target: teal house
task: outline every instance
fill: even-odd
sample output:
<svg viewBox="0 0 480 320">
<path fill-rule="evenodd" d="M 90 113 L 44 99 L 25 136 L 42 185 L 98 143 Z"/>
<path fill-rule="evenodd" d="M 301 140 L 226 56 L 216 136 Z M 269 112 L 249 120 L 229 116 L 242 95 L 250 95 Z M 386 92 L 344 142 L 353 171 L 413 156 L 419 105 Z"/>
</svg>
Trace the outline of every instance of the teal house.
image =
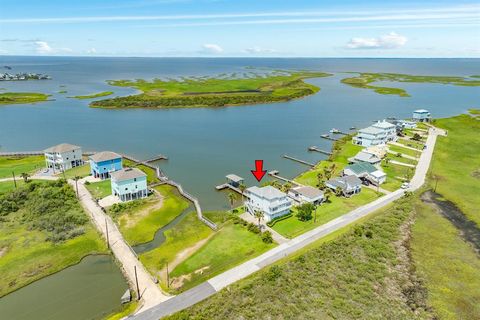
<svg viewBox="0 0 480 320">
<path fill-rule="evenodd" d="M 122 201 L 127 201 L 139 199 L 143 198 L 148 196 L 147 175 L 142 171 L 136 168 L 125 168 L 111 173 L 111 183 L 112 195 L 116 196 Z"/>
<path fill-rule="evenodd" d="M 108 151 L 104 151 L 95 154 L 89 157 L 90 160 L 91 174 L 94 178 L 106 179 L 110 178 L 112 172 L 118 171 L 122 169 L 122 156 L 116 153 Z"/>
</svg>

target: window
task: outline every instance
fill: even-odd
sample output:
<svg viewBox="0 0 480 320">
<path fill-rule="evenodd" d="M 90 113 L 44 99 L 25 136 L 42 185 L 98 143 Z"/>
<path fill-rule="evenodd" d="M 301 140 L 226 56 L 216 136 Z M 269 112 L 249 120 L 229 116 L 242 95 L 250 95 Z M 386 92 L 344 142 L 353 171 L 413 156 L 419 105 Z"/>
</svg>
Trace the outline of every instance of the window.
<svg viewBox="0 0 480 320">
<path fill-rule="evenodd" d="M 135 183 L 137 180 L 135 177 L 134 179 Z"/>
<path fill-rule="evenodd" d="M 128 190 L 127 186 L 125 189 L 126 190 Z"/>
</svg>

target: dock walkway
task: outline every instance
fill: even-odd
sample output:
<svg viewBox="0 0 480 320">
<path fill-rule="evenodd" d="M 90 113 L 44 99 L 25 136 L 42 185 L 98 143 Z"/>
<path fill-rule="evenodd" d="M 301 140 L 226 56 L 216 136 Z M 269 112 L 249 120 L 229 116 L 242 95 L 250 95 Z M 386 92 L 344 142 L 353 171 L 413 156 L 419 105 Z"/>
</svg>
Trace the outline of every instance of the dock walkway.
<svg viewBox="0 0 480 320">
<path fill-rule="evenodd" d="M 299 163 L 307 165 L 311 167 L 315 167 L 315 164 L 309 162 L 296 158 L 286 155 L 283 155 L 283 157 L 290 160 L 295 161 Z"/>
<path fill-rule="evenodd" d="M 312 146 L 308 148 L 308 151 L 313 151 L 317 152 L 330 156 L 332 155 L 332 152 L 325 151 L 321 149 L 320 149 L 316 146 Z"/>
</svg>

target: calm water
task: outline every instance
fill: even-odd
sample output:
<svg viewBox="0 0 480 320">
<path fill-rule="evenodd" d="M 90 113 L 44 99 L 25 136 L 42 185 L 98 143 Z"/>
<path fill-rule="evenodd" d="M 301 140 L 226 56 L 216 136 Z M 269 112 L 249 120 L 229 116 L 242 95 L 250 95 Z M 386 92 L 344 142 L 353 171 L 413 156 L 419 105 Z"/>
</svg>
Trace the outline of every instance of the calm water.
<svg viewBox="0 0 480 320">
<path fill-rule="evenodd" d="M 0 57 L 0 66 L 7 65 L 14 67 L 11 72 L 27 71 L 50 74 L 54 80 L 0 83 L 0 87 L 8 91 L 29 91 L 50 93 L 55 101 L 33 105 L 4 106 L 0 108 L 0 144 L 3 150 L 40 150 L 57 143 L 66 142 L 82 145 L 85 150 L 111 150 L 130 154 L 138 158 L 146 158 L 161 153 L 169 156 L 168 162 L 159 162 L 160 167 L 172 178 L 182 183 L 187 190 L 199 197 L 203 207 L 207 209 L 229 208 L 224 194 L 214 190 L 215 185 L 222 183 L 226 174 L 235 173 L 246 178 L 247 185 L 255 184 L 250 172 L 255 159 L 264 159 L 266 169 L 278 169 L 283 176 L 294 176 L 307 167 L 280 157 L 285 154 L 311 161 L 322 159 L 322 154 L 307 152 L 307 146 L 315 145 L 329 149 L 330 143 L 321 139 L 319 135 L 334 127 L 342 129 L 366 126 L 373 120 L 389 116 L 408 117 L 415 108 L 428 108 L 435 117 L 443 117 L 465 112 L 468 108 L 478 106 L 480 88 L 424 84 L 392 84 L 408 90 L 412 98 L 380 95 L 370 91 L 352 88 L 338 82 L 351 71 L 390 72 L 431 75 L 469 75 L 480 74 L 480 60 L 476 59 L 176 59 L 154 58 L 63 58 L 41 57 Z M 108 79 L 120 79 L 212 75 L 228 72 L 244 73 L 246 66 L 260 67 L 309 69 L 336 73 L 334 77 L 309 80 L 322 88 L 318 94 L 291 102 L 265 105 L 204 109 L 143 110 L 112 110 L 90 109 L 86 100 L 70 99 L 66 96 L 110 90 L 119 95 L 135 93 L 133 89 L 111 87 L 104 82 Z M 68 94 L 58 94 L 58 90 L 67 90 Z"/>
<path fill-rule="evenodd" d="M 55 274 L 37 281 L 0 299 L 0 319 L 28 320 L 33 319 L 63 320 L 67 319 L 71 320 L 102 319 L 120 307 L 120 298 L 128 287 L 119 269 L 115 264 L 110 256 L 86 256 L 79 264 L 63 270 Z"/>
</svg>

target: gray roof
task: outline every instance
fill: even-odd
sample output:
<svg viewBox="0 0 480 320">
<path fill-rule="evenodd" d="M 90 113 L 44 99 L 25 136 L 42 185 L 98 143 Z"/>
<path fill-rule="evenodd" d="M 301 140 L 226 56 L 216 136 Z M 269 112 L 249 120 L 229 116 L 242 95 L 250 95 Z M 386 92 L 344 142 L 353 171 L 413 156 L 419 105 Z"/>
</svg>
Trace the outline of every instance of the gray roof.
<svg viewBox="0 0 480 320">
<path fill-rule="evenodd" d="M 232 181 L 235 182 L 240 182 L 245 180 L 243 178 L 238 176 L 234 174 L 228 174 L 226 177 L 227 179 Z"/>
<path fill-rule="evenodd" d="M 310 199 L 314 199 L 316 198 L 324 195 L 324 192 L 316 188 L 309 186 L 300 186 L 298 187 L 292 188 L 291 190 L 300 194 Z"/>
<path fill-rule="evenodd" d="M 247 189 L 246 188 L 247 193 L 250 193 L 269 200 L 274 200 L 274 199 L 286 197 L 286 194 L 275 188 L 271 186 L 267 186 L 259 188 L 260 187 L 254 186 Z"/>
<path fill-rule="evenodd" d="M 382 121 L 380 121 L 374 124 L 373 127 L 377 128 L 386 129 L 390 128 L 395 127 L 395 125 L 391 123 L 384 120 Z"/>
<path fill-rule="evenodd" d="M 425 109 L 418 109 L 413 112 L 415 113 L 428 113 L 429 111 Z"/>
<path fill-rule="evenodd" d="M 376 163 L 381 161 L 381 159 L 374 155 L 373 154 L 362 151 L 360 151 L 355 155 L 354 160 L 359 161 L 371 163 Z"/>
<path fill-rule="evenodd" d="M 80 148 L 82 147 L 66 143 L 62 143 L 51 147 L 44 150 L 44 152 L 51 153 L 61 153 L 75 150 Z"/>
<path fill-rule="evenodd" d="M 338 177 L 331 179 L 326 182 L 327 185 L 330 185 L 336 188 L 337 187 L 341 188 L 342 190 L 351 189 L 358 186 L 361 186 L 362 182 L 359 178 L 353 175 L 349 176 Z"/>
<path fill-rule="evenodd" d="M 361 129 L 359 131 L 359 133 L 371 134 L 375 135 L 376 134 L 383 133 L 384 131 L 384 130 L 371 126 L 363 129 Z"/>
<path fill-rule="evenodd" d="M 103 151 L 90 156 L 90 159 L 94 161 L 95 162 L 99 162 L 111 160 L 121 158 L 122 156 L 114 152 L 108 151 Z"/>
<path fill-rule="evenodd" d="M 141 177 L 146 177 L 146 175 L 144 172 L 137 168 L 125 168 L 111 173 L 111 178 L 116 181 L 121 181 L 128 180 Z"/>
</svg>

